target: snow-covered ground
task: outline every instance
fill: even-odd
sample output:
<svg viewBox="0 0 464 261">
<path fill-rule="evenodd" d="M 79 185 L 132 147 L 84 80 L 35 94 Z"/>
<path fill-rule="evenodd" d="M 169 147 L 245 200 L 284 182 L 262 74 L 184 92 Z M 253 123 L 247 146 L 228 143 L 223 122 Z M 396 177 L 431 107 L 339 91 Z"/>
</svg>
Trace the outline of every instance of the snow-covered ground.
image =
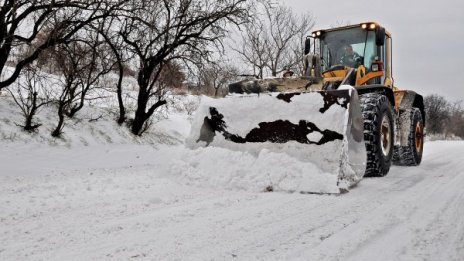
<svg viewBox="0 0 464 261">
<path fill-rule="evenodd" d="M 464 141 L 443 142 L 437 141 L 425 143 L 423 163 L 417 167 L 393 167 L 385 178 L 365 178 L 348 193 L 340 195 L 310 195 L 290 192 L 304 179 L 304 169 L 310 164 L 265 151 L 257 157 L 246 153 L 216 148 L 190 150 L 183 143 L 188 134 L 191 118 L 184 113 L 178 113 L 156 123 L 150 132 L 142 138 L 133 138 L 127 130 L 116 125 L 109 116 L 89 124 L 88 119 L 100 115 L 102 111 L 87 109 L 78 120 L 68 121 L 63 139 L 55 140 L 48 136 L 54 120 L 52 112 L 42 111 L 39 118 L 44 125 L 39 133 L 32 135 L 20 132 L 15 125 L 19 120 L 11 101 L 4 97 L 0 97 L 0 260 L 464 260 L 464 175 L 463 170 Z M 263 192 L 270 184 L 276 192 Z"/>
</svg>

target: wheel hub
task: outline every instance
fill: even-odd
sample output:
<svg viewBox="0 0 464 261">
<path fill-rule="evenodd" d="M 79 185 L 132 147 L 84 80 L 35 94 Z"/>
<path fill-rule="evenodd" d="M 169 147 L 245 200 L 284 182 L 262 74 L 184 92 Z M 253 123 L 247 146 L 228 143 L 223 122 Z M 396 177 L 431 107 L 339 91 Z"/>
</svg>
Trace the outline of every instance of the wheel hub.
<svg viewBox="0 0 464 261">
<path fill-rule="evenodd" d="M 381 146 L 383 155 L 385 156 L 389 155 L 391 148 L 391 132 L 390 123 L 389 119 L 387 115 L 384 115 L 381 122 L 380 137 Z"/>
<path fill-rule="evenodd" d="M 415 127 L 415 142 L 416 150 L 418 153 L 421 152 L 423 140 L 423 131 L 422 124 L 419 122 L 418 121 Z"/>
</svg>

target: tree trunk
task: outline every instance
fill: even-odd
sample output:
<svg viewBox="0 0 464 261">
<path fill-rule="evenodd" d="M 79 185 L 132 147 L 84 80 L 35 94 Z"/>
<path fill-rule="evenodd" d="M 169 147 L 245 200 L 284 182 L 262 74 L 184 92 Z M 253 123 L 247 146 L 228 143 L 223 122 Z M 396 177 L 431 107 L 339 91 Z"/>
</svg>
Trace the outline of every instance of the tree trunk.
<svg viewBox="0 0 464 261">
<path fill-rule="evenodd" d="M 150 98 L 150 79 L 152 76 L 153 71 L 156 66 L 152 63 L 151 65 L 144 65 L 142 69 L 139 72 L 138 78 L 137 80 L 139 87 L 137 102 L 137 107 L 131 129 L 132 133 L 136 135 L 141 135 L 147 129 L 144 129 L 144 125 L 146 122 L 152 115 L 156 109 L 162 105 L 166 104 L 166 100 L 159 100 L 147 110 L 147 106 Z M 159 70 L 152 81 L 156 81 L 161 71 L 160 67 Z"/>
<path fill-rule="evenodd" d="M 165 100 L 160 100 L 150 107 L 146 113 L 147 104 L 148 104 L 149 97 L 148 93 L 139 91 L 138 102 L 138 106 L 135 115 L 131 130 L 133 134 L 141 136 L 145 130 L 144 125 L 149 118 L 151 117 L 158 107 L 159 107 L 166 104 L 168 102 Z"/>
<path fill-rule="evenodd" d="M 11 40 L 5 40 L 0 49 L 0 73 L 3 73 L 3 71 L 5 68 L 6 63 L 10 54 L 11 48 Z M 1 91 L 1 86 L 0 89 Z"/>
<path fill-rule="evenodd" d="M 124 75 L 124 70 L 122 58 L 120 52 L 117 47 L 111 40 L 105 32 L 104 32 L 100 29 L 98 29 L 98 30 L 108 44 L 116 58 L 118 64 L 119 76 L 118 82 L 117 85 L 117 97 L 119 108 L 119 116 L 117 122 L 120 125 L 124 123 L 126 119 L 126 113 L 123 101 L 122 94 L 122 83 Z"/>
<path fill-rule="evenodd" d="M 131 130 L 134 135 L 140 135 L 142 134 L 143 126 L 145 123 L 147 119 L 147 117 L 145 111 L 139 107 L 138 107 L 136 111 L 134 120 L 133 121 Z"/>
<path fill-rule="evenodd" d="M 62 129 L 64 124 L 64 117 L 63 115 L 59 115 L 59 121 L 57 126 L 53 132 L 51 134 L 52 137 L 60 137 L 62 133 Z"/>
<path fill-rule="evenodd" d="M 24 130 L 29 131 L 33 130 L 35 128 L 32 128 L 32 120 L 33 116 L 32 111 L 30 114 L 26 116 Z"/>
<path fill-rule="evenodd" d="M 277 69 L 274 65 L 271 69 L 272 73 L 271 71 L 273 77 L 276 77 L 277 75 Z"/>
<path fill-rule="evenodd" d="M 59 119 L 57 127 L 54 130 L 51 134 L 52 137 L 60 137 L 62 133 L 62 130 L 64 126 L 64 110 L 65 104 L 62 102 L 60 102 L 58 112 Z"/>
<path fill-rule="evenodd" d="M 26 115 L 24 130 L 28 131 L 32 131 L 36 129 L 40 126 L 40 124 L 32 125 L 32 120 L 36 113 L 38 108 L 37 103 L 37 92 L 34 92 L 33 94 L 32 103 L 32 107 L 28 115 Z"/>
<path fill-rule="evenodd" d="M 132 125 L 131 130 L 134 135 L 141 135 L 142 133 L 143 126 L 145 122 L 149 116 L 147 117 L 146 109 L 149 98 L 149 97 L 148 93 L 144 90 L 146 90 L 146 86 L 141 86 L 139 80 L 139 86 L 140 90 L 139 91 L 137 103 L 137 107 Z"/>
<path fill-rule="evenodd" d="M 120 60 L 120 58 L 118 58 L 119 70 L 119 76 L 117 88 L 117 96 L 119 107 L 119 117 L 117 121 L 118 124 L 120 125 L 124 123 L 126 119 L 124 103 L 123 104 L 122 94 L 122 90 L 123 70 L 122 64 Z"/>
</svg>

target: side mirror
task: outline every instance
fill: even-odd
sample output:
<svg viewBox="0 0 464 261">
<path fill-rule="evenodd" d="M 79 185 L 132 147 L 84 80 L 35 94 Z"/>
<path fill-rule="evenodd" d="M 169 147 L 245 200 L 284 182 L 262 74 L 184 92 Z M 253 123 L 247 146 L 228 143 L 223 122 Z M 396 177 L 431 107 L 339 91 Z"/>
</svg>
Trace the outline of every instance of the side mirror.
<svg viewBox="0 0 464 261">
<path fill-rule="evenodd" d="M 385 43 L 385 36 L 386 38 L 385 28 L 383 27 L 378 27 L 376 30 L 376 45 L 379 46 L 383 46 Z"/>
<path fill-rule="evenodd" d="M 307 37 L 305 41 L 304 50 L 304 54 L 306 55 L 310 52 L 311 46 L 311 38 Z"/>
</svg>

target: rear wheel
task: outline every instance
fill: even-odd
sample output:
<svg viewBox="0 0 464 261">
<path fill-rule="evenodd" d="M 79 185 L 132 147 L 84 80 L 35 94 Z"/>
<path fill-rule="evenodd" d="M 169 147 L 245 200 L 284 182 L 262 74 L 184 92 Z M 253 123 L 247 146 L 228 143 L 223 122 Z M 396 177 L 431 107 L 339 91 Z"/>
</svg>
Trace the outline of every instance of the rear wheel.
<svg viewBox="0 0 464 261">
<path fill-rule="evenodd" d="M 364 121 L 364 136 L 367 153 L 367 160 L 365 176 L 375 176 L 379 177 L 384 176 L 388 173 L 391 165 L 394 145 L 394 140 L 393 108 L 386 96 L 378 93 L 368 93 L 360 96 L 361 105 Z"/>
<path fill-rule="evenodd" d="M 424 141 L 424 123 L 421 112 L 418 108 L 412 107 L 410 114 L 410 130 L 408 136 L 408 144 L 405 146 L 395 146 L 394 155 L 394 160 L 395 164 L 399 165 L 408 166 L 416 166 L 421 163 Z"/>
</svg>

